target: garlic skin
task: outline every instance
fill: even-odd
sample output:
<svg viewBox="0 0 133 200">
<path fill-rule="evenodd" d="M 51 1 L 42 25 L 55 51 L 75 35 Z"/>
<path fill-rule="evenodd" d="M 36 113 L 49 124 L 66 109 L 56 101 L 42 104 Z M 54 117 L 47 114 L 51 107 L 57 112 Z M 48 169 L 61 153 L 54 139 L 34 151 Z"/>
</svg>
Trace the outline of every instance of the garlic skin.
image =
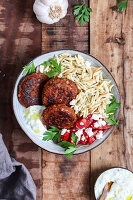
<svg viewBox="0 0 133 200">
<path fill-rule="evenodd" d="M 68 4 L 68 0 L 35 0 L 33 7 L 33 10 L 36 15 L 37 18 L 40 22 L 48 24 L 52 24 L 57 22 L 61 19 L 65 17 L 67 13 Z"/>
</svg>

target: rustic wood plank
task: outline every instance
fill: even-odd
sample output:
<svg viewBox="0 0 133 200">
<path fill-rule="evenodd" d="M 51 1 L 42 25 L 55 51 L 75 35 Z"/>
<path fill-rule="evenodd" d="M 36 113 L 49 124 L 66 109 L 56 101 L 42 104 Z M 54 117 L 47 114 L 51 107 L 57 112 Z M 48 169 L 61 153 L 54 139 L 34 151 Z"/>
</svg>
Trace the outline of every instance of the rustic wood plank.
<svg viewBox="0 0 133 200">
<path fill-rule="evenodd" d="M 16 0 L 12 1 L 2 0 L 0 2 L 0 53 L 1 57 L 0 66 L 0 125 L 0 131 L 2 132 L 4 140 L 6 144 L 11 155 L 24 164 L 29 170 L 37 186 L 37 199 L 42 200 L 41 181 L 41 149 L 32 142 L 20 128 L 17 122 L 13 113 L 12 104 L 12 93 L 15 82 L 19 73 L 22 69 L 22 66 L 26 64 L 35 57 L 41 54 L 41 25 L 36 19 L 32 11 L 32 7 L 34 0 L 22 1 Z"/>
<path fill-rule="evenodd" d="M 125 72 L 124 60 L 125 50 L 125 45 L 128 49 L 131 38 L 131 28 L 129 33 L 126 38 L 130 38 L 128 44 L 124 37 L 123 26 L 123 17 L 125 13 L 123 15 L 118 13 L 116 9 L 116 1 L 114 0 L 111 1 L 107 0 L 105 1 L 91 0 L 90 5 L 93 10 L 93 13 L 91 17 L 90 32 L 90 53 L 97 58 L 109 69 L 116 81 L 120 90 L 122 103 L 121 106 L 120 121 L 119 126 L 115 130 L 105 142 L 97 148 L 91 152 L 91 174 L 92 172 L 91 186 L 93 187 L 96 179 L 100 172 L 104 171 L 108 168 L 116 166 L 125 167 L 129 167 L 129 164 L 127 157 L 128 154 L 131 160 L 131 152 L 129 154 L 129 147 L 131 151 L 131 145 L 130 139 L 126 139 L 126 131 L 127 125 L 123 126 L 125 123 L 125 119 L 123 115 L 125 111 L 125 97 L 128 98 L 131 93 L 132 87 L 130 85 L 130 92 L 128 92 L 128 83 L 125 88 L 124 82 L 128 80 L 122 78 L 126 77 Z M 131 22 L 131 11 L 127 17 Z M 128 106 L 131 105 L 131 96 L 129 101 Z M 128 116 L 131 115 L 131 109 L 129 109 Z M 92 199 L 94 198 L 93 191 L 90 198 Z M 131 123 L 128 127 L 128 131 L 130 129 Z M 131 138 L 131 131 L 129 131 L 130 136 Z M 126 22 L 126 29 L 128 25 Z M 129 70 L 130 63 L 127 70 Z M 129 123 L 128 118 L 127 119 L 127 123 Z M 126 97 L 126 93 L 129 95 Z M 131 170 L 131 165 L 132 159 L 130 165 Z M 131 80 L 129 84 L 131 84 Z"/>
<path fill-rule="evenodd" d="M 127 164 L 128 169 L 132 170 L 133 172 L 133 157 L 132 159 L 133 153 L 133 125 L 132 121 L 133 113 L 133 1 L 130 1 L 126 12 L 124 13 L 123 14 L 123 29 L 122 29 L 124 40 L 125 38 L 125 44 L 123 50 L 123 58 L 124 60 L 123 65 L 124 73 L 123 71 L 124 85 L 124 91 L 125 95 L 124 104 L 125 104 L 124 109 L 124 136 L 126 145 L 126 149 L 125 153 Z"/>
<path fill-rule="evenodd" d="M 81 155 L 77 155 L 70 159 L 66 158 L 65 156 L 57 155 L 44 151 L 43 152 L 43 200 L 51 200 L 55 199 L 60 200 L 64 199 L 65 200 L 72 200 L 76 199 L 81 200 L 92 200 L 89 198 L 90 190 L 90 185 L 89 181 L 90 173 L 90 152 L 85 153 Z M 78 23 L 74 19 L 72 12 L 72 8 L 74 4 L 74 1 L 69 1 L 69 7 L 67 16 L 58 23 L 51 25 L 42 25 L 42 53 L 46 52 L 61 49 L 71 49 L 83 51 L 88 53 L 89 47 L 89 37 L 88 24 L 84 24 L 81 28 Z M 77 2 L 81 4 L 81 1 Z"/>
<path fill-rule="evenodd" d="M 65 200 L 72 200 L 76 199 L 80 200 L 80 199 L 84 200 L 89 199 L 89 192 L 90 194 L 89 185 L 90 170 L 89 165 L 90 153 L 85 153 L 81 155 L 76 155 L 71 159 L 66 158 L 65 156 L 52 154 L 44 151 L 43 154 L 43 200 L 47 199 L 50 200 L 56 199 L 60 200 L 64 199 Z"/>
<path fill-rule="evenodd" d="M 76 23 L 72 13 L 73 11 L 73 6 L 74 6 L 76 1 L 72 1 L 70 0 L 69 3 L 68 13 L 66 17 L 59 22 L 55 24 L 49 25 L 42 25 L 42 52 L 46 52 L 53 51 L 59 49 L 70 49 L 79 50 L 88 53 L 89 48 L 88 33 L 88 25 L 86 22 L 83 27 L 80 27 L 80 26 L 77 21 Z M 81 0 L 76 3 L 79 4 L 82 2 Z"/>
</svg>

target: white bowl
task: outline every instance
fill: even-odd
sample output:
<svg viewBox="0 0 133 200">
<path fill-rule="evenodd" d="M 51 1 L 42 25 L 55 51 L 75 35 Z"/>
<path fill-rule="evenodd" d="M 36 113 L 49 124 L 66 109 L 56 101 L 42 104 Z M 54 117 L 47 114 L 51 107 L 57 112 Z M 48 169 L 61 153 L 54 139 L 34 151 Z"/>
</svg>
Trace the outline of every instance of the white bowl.
<svg viewBox="0 0 133 200">
<path fill-rule="evenodd" d="M 18 77 L 16 82 L 13 94 L 13 106 L 14 112 L 18 122 L 23 130 L 28 136 L 31 140 L 39 146 L 48 151 L 51 152 L 59 154 L 64 154 L 64 149 L 58 145 L 53 143 L 52 141 L 43 141 L 36 136 L 33 132 L 27 125 L 24 121 L 22 117 L 23 106 L 19 103 L 17 95 L 18 91 L 18 86 L 20 82 L 20 81 L 23 77 L 22 72 L 23 74 L 23 70 Z M 89 60 L 91 62 L 92 66 L 98 67 L 102 67 L 103 74 L 104 78 L 107 78 L 111 80 L 114 86 L 112 89 L 112 93 L 113 93 L 115 97 L 117 102 L 120 102 L 120 96 L 118 88 L 115 81 L 110 73 L 104 65 L 95 58 L 91 56 L 78 51 L 70 50 L 58 50 L 60 51 L 55 51 L 43 54 L 44 55 L 39 56 L 33 60 L 36 67 L 45 61 L 46 61 L 54 57 L 54 55 L 58 55 L 64 53 L 66 53 L 72 55 L 78 54 L 82 56 L 85 60 Z M 94 143 L 89 146 L 85 146 L 78 148 L 75 154 L 79 154 L 91 150 L 99 145 L 106 140 L 115 127 L 113 126 L 112 125 L 111 129 L 107 130 L 105 133 L 103 138 L 99 140 L 96 140 Z M 118 119 L 120 109 L 118 109 L 116 113 L 116 119 Z"/>
<path fill-rule="evenodd" d="M 119 167 L 114 167 L 112 168 L 111 168 L 105 171 L 99 175 L 95 183 L 94 187 L 94 191 L 95 199 L 98 200 L 97 195 L 98 197 L 100 192 L 101 194 L 102 187 L 101 190 L 98 192 L 97 190 L 100 182 L 101 185 L 102 184 L 103 187 L 107 182 L 113 181 L 113 179 L 116 180 L 116 174 L 118 174 L 120 170 L 121 171 L 125 172 L 132 175 L 133 175 L 133 172 L 125 168 Z M 110 177 L 109 174 L 113 174 L 113 177 Z M 102 181 L 102 179 L 104 176 L 104 181 Z M 105 177 L 106 175 L 106 179 Z"/>
</svg>

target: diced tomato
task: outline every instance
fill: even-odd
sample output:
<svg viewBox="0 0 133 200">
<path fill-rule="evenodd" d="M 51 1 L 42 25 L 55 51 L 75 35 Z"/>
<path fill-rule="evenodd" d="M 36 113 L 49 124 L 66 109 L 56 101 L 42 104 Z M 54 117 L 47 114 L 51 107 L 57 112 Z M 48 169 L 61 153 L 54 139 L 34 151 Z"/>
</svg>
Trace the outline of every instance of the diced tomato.
<svg viewBox="0 0 133 200">
<path fill-rule="evenodd" d="M 77 132 L 78 129 L 76 128 L 72 128 L 74 129 L 70 129 L 70 132 L 71 134 Z"/>
<path fill-rule="evenodd" d="M 81 120 L 81 118 L 77 120 L 76 124 L 77 128 L 81 129 L 86 128 L 87 128 L 92 124 L 93 120 L 90 118 L 82 118 Z"/>
<path fill-rule="evenodd" d="M 89 137 L 88 141 L 91 146 L 92 142 L 93 144 L 94 142 L 96 139 L 96 137 L 95 136 L 90 136 L 92 137 Z"/>
<path fill-rule="evenodd" d="M 88 140 L 89 136 L 85 131 L 84 129 L 83 133 L 86 139 Z"/>
<path fill-rule="evenodd" d="M 99 130 L 93 130 L 93 134 L 95 135 L 92 136 L 96 136 L 97 133 L 99 133 Z"/>
<path fill-rule="evenodd" d="M 98 127 L 99 130 L 104 130 L 112 128 L 111 127 L 111 126 L 106 124 L 105 126 Z"/>
<path fill-rule="evenodd" d="M 93 129 L 100 130 L 104 130 L 112 128 L 111 127 L 111 126 L 106 124 L 105 126 L 97 127 L 97 129 L 94 125 L 94 122 L 90 127 Z"/>
<path fill-rule="evenodd" d="M 82 134 L 81 137 L 80 142 L 84 145 L 85 145 L 89 142 L 88 141 L 84 134 Z M 84 136 L 84 140 L 83 138 Z"/>
<path fill-rule="evenodd" d="M 70 132 L 65 132 L 67 133 L 63 133 L 65 134 L 60 136 L 61 137 L 61 141 L 68 141 L 70 134 Z"/>
<path fill-rule="evenodd" d="M 89 114 L 87 117 L 89 120 L 92 116 L 92 114 Z"/>
</svg>

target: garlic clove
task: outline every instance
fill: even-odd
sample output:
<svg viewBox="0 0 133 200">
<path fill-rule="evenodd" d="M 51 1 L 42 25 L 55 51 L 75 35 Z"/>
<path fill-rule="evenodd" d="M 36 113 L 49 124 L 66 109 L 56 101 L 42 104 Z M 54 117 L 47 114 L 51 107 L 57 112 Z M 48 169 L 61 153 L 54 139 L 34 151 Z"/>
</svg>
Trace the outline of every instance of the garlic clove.
<svg viewBox="0 0 133 200">
<path fill-rule="evenodd" d="M 40 22 L 48 24 L 52 24 L 57 22 L 62 18 L 66 16 L 67 12 L 68 4 L 68 0 L 35 0 L 35 2 L 33 6 L 33 10 L 35 13 L 37 18 Z"/>
</svg>

